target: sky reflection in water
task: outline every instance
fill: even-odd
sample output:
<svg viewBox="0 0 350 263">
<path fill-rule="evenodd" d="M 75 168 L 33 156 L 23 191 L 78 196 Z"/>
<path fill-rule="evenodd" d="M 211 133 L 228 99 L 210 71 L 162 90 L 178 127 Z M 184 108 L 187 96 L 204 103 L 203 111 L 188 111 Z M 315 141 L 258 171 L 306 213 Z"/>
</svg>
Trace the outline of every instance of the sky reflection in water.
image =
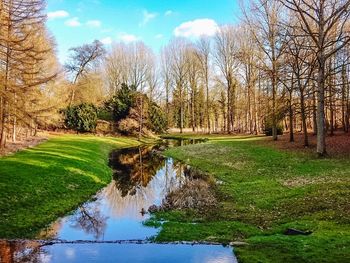
<svg viewBox="0 0 350 263">
<path fill-rule="evenodd" d="M 132 240 L 136 239 L 144 240 L 157 234 L 157 229 L 145 226 L 141 223 L 149 217 L 140 213 L 142 209 L 146 210 L 153 204 L 159 205 L 168 192 L 178 187 L 187 180 L 187 171 L 186 166 L 171 159 L 162 157 L 155 153 L 160 147 L 155 145 L 116 151 L 111 154 L 110 165 L 114 172 L 114 180 L 92 200 L 79 207 L 73 214 L 57 220 L 52 226 L 44 230 L 38 238 L 66 240 L 70 241 L 83 240 L 97 241 Z M 208 263 L 215 262 L 220 263 L 237 262 L 230 247 L 201 245 L 147 244 L 112 244 L 108 243 L 84 244 L 57 244 L 49 246 L 41 246 L 40 242 L 35 241 L 21 242 L 0 241 L 0 262 L 5 263 L 24 262 L 35 263 L 76 262 L 169 262 L 201 262 Z M 175 144 L 182 145 L 196 142 L 181 142 L 175 141 Z M 169 143 L 174 145 L 174 141 Z"/>
</svg>

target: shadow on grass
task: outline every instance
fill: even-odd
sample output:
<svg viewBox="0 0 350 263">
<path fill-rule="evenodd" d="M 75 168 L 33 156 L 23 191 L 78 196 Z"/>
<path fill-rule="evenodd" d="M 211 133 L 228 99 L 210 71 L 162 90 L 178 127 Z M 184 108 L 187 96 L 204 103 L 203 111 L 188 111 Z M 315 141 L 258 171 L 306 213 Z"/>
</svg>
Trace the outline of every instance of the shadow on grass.
<svg viewBox="0 0 350 263">
<path fill-rule="evenodd" d="M 0 158 L 0 238 L 32 238 L 39 230 L 66 213 L 72 210 L 78 205 L 86 200 L 110 181 L 112 173 L 108 165 L 108 154 L 112 149 L 138 145 L 137 141 L 125 138 L 116 139 L 87 136 L 64 136 L 53 138 L 37 147 L 28 149 L 10 156 Z"/>
</svg>

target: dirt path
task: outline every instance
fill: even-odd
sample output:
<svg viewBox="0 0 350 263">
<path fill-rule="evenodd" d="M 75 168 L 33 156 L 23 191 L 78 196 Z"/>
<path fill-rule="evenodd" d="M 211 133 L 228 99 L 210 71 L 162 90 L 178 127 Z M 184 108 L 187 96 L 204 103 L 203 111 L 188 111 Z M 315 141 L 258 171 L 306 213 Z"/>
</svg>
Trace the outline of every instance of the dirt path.
<svg viewBox="0 0 350 263">
<path fill-rule="evenodd" d="M 8 142 L 5 149 L 1 149 L 0 152 L 0 156 L 5 156 L 10 154 L 15 153 L 21 150 L 35 146 L 47 140 L 47 138 L 45 137 L 38 136 L 36 137 L 30 137 L 24 140 L 16 142 Z"/>
</svg>

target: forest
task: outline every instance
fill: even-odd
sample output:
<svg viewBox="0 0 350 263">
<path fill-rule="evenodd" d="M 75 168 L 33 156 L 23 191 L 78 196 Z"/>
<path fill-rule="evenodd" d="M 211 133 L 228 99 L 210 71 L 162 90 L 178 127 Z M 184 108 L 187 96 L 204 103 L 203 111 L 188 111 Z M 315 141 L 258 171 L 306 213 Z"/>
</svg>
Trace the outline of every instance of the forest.
<svg viewBox="0 0 350 263">
<path fill-rule="evenodd" d="M 127 43 L 113 43 L 111 47 L 106 47 L 98 40 L 70 50 L 69 62 L 61 66 L 56 56 L 54 38 L 45 25 L 45 1 L 1 1 L 0 11 L 1 71 L 1 147 L 5 147 L 6 141 L 14 141 L 24 136 L 34 135 L 38 129 L 76 129 L 83 132 L 94 132 L 99 121 L 112 123 L 105 132 L 137 133 L 143 135 L 148 132 L 160 133 L 169 128 L 206 133 L 234 133 L 257 134 L 265 132 L 276 140 L 281 132 L 288 132 L 292 142 L 294 132 L 302 132 L 304 136 L 304 146 L 308 146 L 309 131 L 317 136 L 317 153 L 321 156 L 326 154 L 325 136 L 333 135 L 336 130 L 349 131 L 350 106 L 349 91 L 349 1 L 321 1 L 317 2 L 303 1 L 242 1 L 243 16 L 239 24 L 220 25 L 214 37 L 201 37 L 193 42 L 184 38 L 174 38 L 156 54 L 142 41 Z M 124 110 L 120 104 L 128 103 L 117 98 L 123 93 L 123 85 L 129 89 L 132 98 Z M 81 118 L 90 123 L 77 124 L 77 111 L 86 116 Z"/>
</svg>

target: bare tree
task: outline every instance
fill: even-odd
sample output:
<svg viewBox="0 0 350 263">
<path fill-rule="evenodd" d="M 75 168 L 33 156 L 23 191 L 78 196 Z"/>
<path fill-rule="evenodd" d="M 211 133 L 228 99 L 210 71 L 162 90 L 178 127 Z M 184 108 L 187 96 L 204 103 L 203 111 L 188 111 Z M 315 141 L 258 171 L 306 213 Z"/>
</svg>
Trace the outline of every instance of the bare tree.
<svg viewBox="0 0 350 263">
<path fill-rule="evenodd" d="M 290 13 L 298 16 L 300 29 L 310 38 L 313 44 L 311 50 L 317 57 L 317 152 L 319 156 L 326 156 L 326 148 L 325 101 L 326 80 L 329 75 L 326 71 L 326 67 L 328 62 L 333 55 L 345 47 L 350 41 L 350 36 L 346 26 L 350 15 L 350 0 L 321 0 L 317 1 L 299 0 L 279 0 L 293 13 Z"/>
<path fill-rule="evenodd" d="M 72 76 L 72 88 L 69 100 L 69 104 L 70 106 L 74 103 L 75 99 L 76 87 L 77 81 L 82 77 L 86 75 L 101 59 L 105 53 L 105 50 L 102 43 L 96 39 L 93 43 L 84 45 L 79 47 L 71 48 L 70 50 L 72 53 L 70 57 L 70 60 L 65 66 L 67 70 Z"/>
<path fill-rule="evenodd" d="M 210 112 L 210 102 L 209 104 L 210 98 L 209 90 L 210 70 L 210 63 L 211 43 L 211 39 L 207 37 L 202 36 L 198 41 L 197 44 L 197 55 L 200 63 L 201 69 L 201 74 L 204 84 L 206 92 L 206 106 L 205 111 L 207 123 L 207 130 L 209 134 L 211 133 Z"/>
<path fill-rule="evenodd" d="M 293 76 L 294 76 L 292 85 L 297 87 L 299 93 L 301 118 L 302 122 L 302 127 L 304 135 L 304 146 L 308 147 L 309 145 L 307 124 L 306 107 L 306 97 L 313 92 L 310 89 L 316 63 L 315 62 L 316 57 L 307 50 L 310 45 L 308 39 L 304 37 L 302 32 L 299 31 L 297 27 L 290 26 L 291 28 L 288 32 L 288 49 L 289 59 L 287 63 L 290 67 Z"/>
<path fill-rule="evenodd" d="M 185 102 L 185 93 L 186 83 L 188 72 L 188 68 L 187 64 L 188 62 L 187 55 L 188 43 L 183 39 L 173 39 L 169 44 L 167 48 L 170 53 L 171 73 L 175 87 L 174 92 L 178 93 L 177 94 L 179 106 L 179 117 L 180 121 L 179 125 L 181 134 L 183 131 L 184 126 Z"/>
<path fill-rule="evenodd" d="M 120 88 L 123 83 L 128 83 L 128 64 L 127 66 L 128 60 L 128 55 L 127 46 L 123 43 L 114 43 L 111 50 L 107 54 L 105 62 L 105 75 L 107 79 L 110 93 L 110 95 L 115 95 Z"/>
<path fill-rule="evenodd" d="M 168 121 L 169 123 L 170 119 L 170 98 L 172 83 L 172 79 L 171 62 L 170 57 L 171 59 L 171 51 L 170 49 L 166 47 L 167 48 L 162 48 L 160 56 L 161 56 L 161 74 L 164 87 L 165 91 L 165 110 Z"/>
<path fill-rule="evenodd" d="M 215 62 L 220 71 L 225 79 L 227 90 L 227 121 L 226 128 L 228 133 L 232 132 L 234 128 L 234 121 L 235 99 L 235 78 L 234 76 L 238 66 L 238 62 L 236 57 L 237 53 L 237 44 L 235 41 L 235 28 L 229 25 L 221 27 L 215 37 L 215 47 L 214 56 Z"/>
<path fill-rule="evenodd" d="M 259 47 L 263 52 L 265 56 L 261 63 L 262 69 L 269 77 L 271 82 L 272 102 L 272 129 L 273 139 L 277 140 L 278 108 L 277 102 L 278 100 L 278 85 L 280 65 L 285 46 L 284 45 L 284 28 L 281 24 L 282 16 L 283 14 L 281 6 L 277 0 L 251 0 L 249 7 L 243 7 L 246 22 L 250 27 L 252 35 Z"/>
</svg>

